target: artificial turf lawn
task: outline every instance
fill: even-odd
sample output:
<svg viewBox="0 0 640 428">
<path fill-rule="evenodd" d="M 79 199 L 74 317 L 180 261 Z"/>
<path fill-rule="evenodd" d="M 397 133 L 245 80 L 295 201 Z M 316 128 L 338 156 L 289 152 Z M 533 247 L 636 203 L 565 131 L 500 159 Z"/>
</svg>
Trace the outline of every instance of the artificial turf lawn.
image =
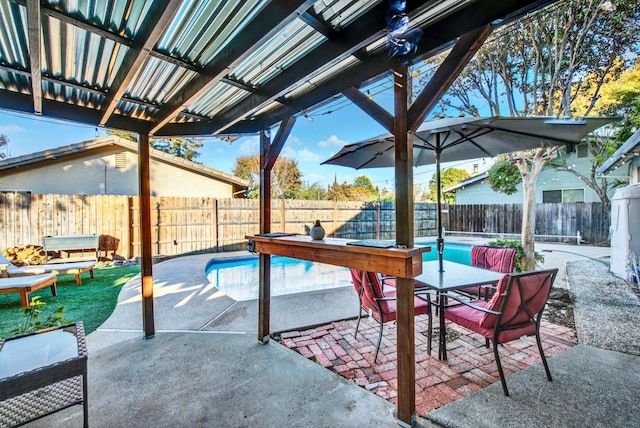
<svg viewBox="0 0 640 428">
<path fill-rule="evenodd" d="M 64 306 L 64 319 L 70 322 L 83 321 L 86 335 L 93 332 L 107 319 L 114 310 L 120 290 L 126 282 L 140 272 L 140 266 L 128 266 L 126 267 L 104 267 L 95 269 L 95 278 L 91 279 L 88 272 L 82 274 L 82 286 L 77 286 L 74 275 L 58 275 L 57 288 L 57 297 L 52 297 L 50 287 L 28 294 L 30 299 L 35 296 L 41 296 L 40 300 L 48 305 L 44 308 L 40 319 L 44 320 L 50 313 L 54 313 L 59 306 Z M 18 293 L 0 294 L 0 339 L 12 336 L 11 331 L 24 322 L 25 318 Z"/>
</svg>

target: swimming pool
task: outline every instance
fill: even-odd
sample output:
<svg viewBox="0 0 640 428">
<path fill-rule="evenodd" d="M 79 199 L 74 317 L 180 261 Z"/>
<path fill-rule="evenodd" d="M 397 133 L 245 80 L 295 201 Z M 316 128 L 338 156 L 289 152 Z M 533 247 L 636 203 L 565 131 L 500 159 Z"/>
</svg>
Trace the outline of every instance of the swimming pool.
<svg viewBox="0 0 640 428">
<path fill-rule="evenodd" d="M 471 251 L 472 245 L 448 242 L 445 239 L 443 258 L 446 260 L 468 265 L 471 265 Z M 414 246 L 425 247 L 432 247 L 430 252 L 423 253 L 423 260 L 428 261 L 437 260 L 437 250 L 434 242 L 430 242 L 426 243 L 416 242 Z"/>
<path fill-rule="evenodd" d="M 272 256 L 271 261 L 271 295 L 273 296 L 351 286 L 351 276 L 347 268 L 278 256 Z M 232 259 L 210 260 L 205 269 L 208 280 L 219 290 L 235 300 L 241 301 L 258 299 L 259 268 L 257 255 Z M 465 264 L 471 264 L 471 245 L 445 242 L 444 259 Z M 416 247 L 430 246 L 432 250 L 423 254 L 423 261 L 437 260 L 437 254 L 434 242 L 415 242 Z"/>
<path fill-rule="evenodd" d="M 271 261 L 271 295 L 274 296 L 349 286 L 351 286 L 351 276 L 347 268 L 278 256 L 272 256 Z M 211 260 L 207 265 L 206 270 L 208 281 L 236 301 L 258 299 L 258 288 L 259 276 L 258 257 L 253 256 L 244 258 L 231 260 Z"/>
</svg>

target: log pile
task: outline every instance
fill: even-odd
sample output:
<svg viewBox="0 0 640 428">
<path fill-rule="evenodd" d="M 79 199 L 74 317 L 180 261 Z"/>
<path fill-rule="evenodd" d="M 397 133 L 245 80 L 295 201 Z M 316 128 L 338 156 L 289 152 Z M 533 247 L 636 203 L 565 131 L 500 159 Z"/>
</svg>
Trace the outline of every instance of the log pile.
<svg viewBox="0 0 640 428">
<path fill-rule="evenodd" d="M 45 253 L 43 247 L 38 245 L 27 245 L 12 247 L 2 251 L 3 255 L 16 266 L 35 265 L 40 265 L 45 264 Z"/>
</svg>

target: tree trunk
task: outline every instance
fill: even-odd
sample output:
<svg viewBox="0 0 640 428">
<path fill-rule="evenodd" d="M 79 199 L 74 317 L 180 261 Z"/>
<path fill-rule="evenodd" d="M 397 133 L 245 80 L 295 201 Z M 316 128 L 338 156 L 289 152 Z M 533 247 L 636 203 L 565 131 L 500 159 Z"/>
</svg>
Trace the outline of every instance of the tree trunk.
<svg viewBox="0 0 640 428">
<path fill-rule="evenodd" d="M 529 172 L 523 179 L 523 191 L 524 195 L 523 208 L 523 219 L 521 241 L 522 239 L 523 254 L 521 262 L 523 272 L 535 270 L 535 235 L 536 213 L 535 209 L 536 205 L 536 197 L 535 182 L 537 177 L 533 177 Z"/>
</svg>

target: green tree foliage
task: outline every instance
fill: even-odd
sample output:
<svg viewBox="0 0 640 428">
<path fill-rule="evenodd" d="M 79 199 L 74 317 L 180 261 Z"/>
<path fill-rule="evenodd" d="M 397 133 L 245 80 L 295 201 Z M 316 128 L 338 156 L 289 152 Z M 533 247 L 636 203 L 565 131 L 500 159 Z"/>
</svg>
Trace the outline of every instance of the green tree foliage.
<svg viewBox="0 0 640 428">
<path fill-rule="evenodd" d="M 0 159 L 3 159 L 7 157 L 6 151 L 8 147 L 9 142 L 9 138 L 5 135 L 4 134 L 0 134 Z"/>
<path fill-rule="evenodd" d="M 560 117 L 591 114 L 605 84 L 618 79 L 634 63 L 640 44 L 640 2 L 636 0 L 564 0 L 501 29 L 491 42 L 487 43 L 465 69 L 440 103 L 439 109 L 445 113 L 454 109 L 466 114 L 478 115 L 487 107 L 491 115 L 527 116 L 540 115 Z M 533 245 L 533 229 L 535 222 L 535 178 L 544 165 L 557 158 L 554 165 L 572 174 L 577 173 L 558 155 L 558 147 L 532 152 L 527 159 L 522 152 L 509 158 L 517 166 L 523 178 L 524 202 L 523 216 L 528 215 L 527 221 L 523 221 L 523 247 L 527 258 L 525 267 L 534 268 Z M 606 193 L 607 181 L 594 175 L 598 165 L 594 161 L 591 174 L 577 176 L 598 193 L 603 203 L 603 210 L 608 214 L 609 201 Z M 595 159 L 603 159 L 600 154 L 608 151 L 607 142 L 594 138 L 589 144 Z"/>
<path fill-rule="evenodd" d="M 443 188 L 460 182 L 470 177 L 470 175 L 466 170 L 455 168 L 449 168 L 441 170 L 441 187 Z M 429 191 L 427 198 L 432 201 L 436 201 L 437 194 L 436 183 L 436 175 L 435 172 L 429 183 Z M 441 200 L 446 203 L 455 203 L 455 195 L 448 193 L 441 193 Z"/>
<path fill-rule="evenodd" d="M 307 200 L 327 200 L 327 190 L 322 186 L 316 182 L 315 183 L 304 185 L 299 192 L 298 199 Z"/>
<path fill-rule="evenodd" d="M 297 162 L 291 159 L 280 157 L 276 161 L 272 173 L 272 196 L 282 199 L 297 199 L 302 188 L 302 174 L 299 169 Z M 260 167 L 260 160 L 259 155 L 252 155 L 238 157 L 232 173 L 237 176 L 250 181 L 249 188 L 248 197 L 256 199 L 259 198 Z"/>
<path fill-rule="evenodd" d="M 336 181 L 332 186 L 330 186 L 327 192 L 327 200 L 346 201 L 374 201 L 378 200 L 378 190 L 373 185 L 368 177 L 364 176 L 357 176 L 351 185 L 345 182 L 339 185 Z"/>
<path fill-rule="evenodd" d="M 363 175 L 355 178 L 353 184 L 356 188 L 357 187 L 361 188 L 369 192 L 372 196 L 376 196 L 378 192 L 373 184 L 369 178 Z"/>
<path fill-rule="evenodd" d="M 150 139 L 150 146 L 153 148 L 190 161 L 196 162 L 195 159 L 200 156 L 200 152 L 198 150 L 202 148 L 203 144 L 198 139 L 165 138 L 167 139 Z M 130 133 L 118 131 L 111 131 L 109 135 L 114 135 L 130 141 L 137 142 L 138 140 L 136 135 Z"/>
<path fill-rule="evenodd" d="M 188 139 L 172 138 L 167 139 L 154 139 L 150 141 L 150 145 L 154 148 L 170 154 L 177 157 L 183 158 L 187 160 L 195 162 L 195 159 L 200 156 L 199 150 L 204 145 L 196 139 L 190 138 Z"/>
<path fill-rule="evenodd" d="M 487 180 L 492 190 L 496 192 L 500 192 L 509 195 L 513 194 L 517 192 L 517 185 L 522 182 L 522 178 L 519 169 L 514 165 L 505 157 L 494 163 L 490 169 Z"/>
</svg>

